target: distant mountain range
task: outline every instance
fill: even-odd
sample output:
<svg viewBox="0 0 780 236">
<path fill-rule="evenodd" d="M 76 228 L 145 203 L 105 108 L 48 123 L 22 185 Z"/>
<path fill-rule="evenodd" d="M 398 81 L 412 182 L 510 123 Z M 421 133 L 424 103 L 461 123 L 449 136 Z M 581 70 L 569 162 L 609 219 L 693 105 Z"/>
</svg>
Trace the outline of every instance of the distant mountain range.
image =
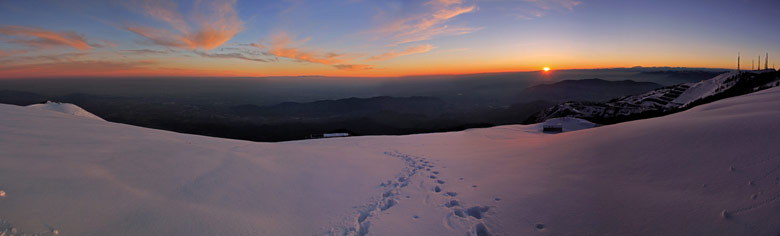
<svg viewBox="0 0 780 236">
<path fill-rule="evenodd" d="M 459 100 L 458 95 L 436 96 L 376 96 L 363 98 L 355 97 L 304 102 L 284 102 L 273 105 L 258 105 L 251 103 L 237 104 L 204 98 L 194 97 L 187 100 L 156 96 L 114 96 L 74 93 L 58 96 L 48 96 L 30 92 L 6 90 L 0 91 L 0 103 L 23 105 L 43 102 L 48 100 L 75 104 L 109 121 L 178 132 L 228 138 L 258 141 L 281 141 L 302 139 L 311 135 L 337 131 L 350 133 L 354 135 L 391 135 L 451 131 L 480 127 L 519 123 L 526 120 L 532 115 L 561 102 L 574 101 L 605 102 L 611 98 L 646 92 L 663 86 L 656 83 L 625 80 L 614 81 L 599 79 L 567 80 L 527 87 L 518 91 L 487 89 L 476 89 L 482 93 L 489 93 L 479 99 L 464 98 Z M 457 85 L 464 88 L 469 86 Z"/>
<path fill-rule="evenodd" d="M 557 83 L 537 85 L 528 88 L 518 95 L 518 100 L 525 101 L 539 100 L 558 101 L 567 101 L 571 100 L 586 101 L 604 101 L 621 96 L 645 92 L 662 87 L 660 84 L 649 82 L 636 82 L 631 80 L 615 81 L 610 81 L 594 78 L 595 79 L 572 80 L 565 80 Z"/>
<path fill-rule="evenodd" d="M 266 117 L 325 117 L 348 116 L 361 115 L 384 111 L 402 113 L 416 113 L 428 115 L 440 113 L 447 110 L 447 103 L 438 98 L 430 97 L 399 97 L 379 96 L 381 97 L 363 98 L 349 98 L 333 100 L 325 100 L 306 103 L 290 102 L 286 102 L 271 106 L 258 106 L 249 104 L 232 107 L 231 110 L 240 115 L 253 117 L 257 116 Z"/>
</svg>

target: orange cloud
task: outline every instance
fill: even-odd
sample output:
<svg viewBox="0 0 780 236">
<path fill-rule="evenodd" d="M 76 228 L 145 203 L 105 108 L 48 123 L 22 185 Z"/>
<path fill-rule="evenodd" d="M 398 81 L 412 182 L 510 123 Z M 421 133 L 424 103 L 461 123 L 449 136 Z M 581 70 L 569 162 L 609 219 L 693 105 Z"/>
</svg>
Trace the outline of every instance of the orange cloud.
<svg viewBox="0 0 780 236">
<path fill-rule="evenodd" d="M 170 1 L 162 1 L 146 0 L 142 3 L 145 13 L 154 18 L 165 22 L 175 29 L 182 33 L 186 34 L 190 33 L 190 28 L 187 22 L 184 18 L 178 11 L 178 6 L 176 2 Z"/>
<path fill-rule="evenodd" d="M 327 52 L 325 53 L 313 50 L 302 49 L 298 47 L 311 39 L 308 38 L 300 40 L 296 40 L 291 37 L 285 32 L 279 32 L 272 35 L 270 45 L 266 46 L 261 44 L 251 43 L 250 46 L 267 50 L 269 54 L 279 57 L 283 57 L 293 59 L 300 61 L 316 63 L 320 64 L 331 65 L 340 70 L 347 70 L 351 71 L 372 69 L 371 65 L 351 64 L 340 64 L 348 61 L 342 58 L 345 55 L 340 53 Z"/>
<path fill-rule="evenodd" d="M 211 2 L 203 8 L 199 1 L 195 3 L 195 13 L 192 21 L 196 23 L 197 30 L 192 31 L 191 26 L 178 11 L 178 7 L 175 2 L 168 0 L 157 1 L 151 0 L 145 0 L 143 6 L 145 13 L 151 17 L 166 23 L 177 32 L 173 32 L 165 29 L 137 26 L 127 26 L 126 29 L 142 36 L 152 41 L 153 43 L 164 46 L 191 49 L 201 49 L 210 50 L 218 47 L 231 39 L 238 33 L 243 30 L 243 23 L 238 17 L 235 7 L 236 0 L 220 0 Z"/>
<path fill-rule="evenodd" d="M 296 41 L 285 32 L 280 32 L 272 35 L 270 46 L 267 49 L 272 55 L 310 62 L 330 65 L 343 62 L 344 61 L 338 58 L 342 55 L 335 53 L 321 53 L 314 51 L 303 50 L 296 47 L 302 44 L 310 39 L 305 39 Z M 266 48 L 263 46 L 255 44 L 255 47 Z"/>
<path fill-rule="evenodd" d="M 405 50 L 400 52 L 390 51 L 377 56 L 374 56 L 367 59 L 369 61 L 385 60 L 394 58 L 396 57 L 408 55 L 420 53 L 424 53 L 430 51 L 433 47 L 433 46 L 429 44 L 424 44 L 426 45 L 421 45 L 410 47 L 409 47 Z"/>
<path fill-rule="evenodd" d="M 336 64 L 338 65 L 334 65 L 334 67 L 340 70 L 352 71 L 369 70 L 374 68 L 370 65 L 358 64 Z"/>
<path fill-rule="evenodd" d="M 448 21 L 460 15 L 475 11 L 477 9 L 476 5 L 467 6 L 460 0 L 435 0 L 423 4 L 429 7 L 428 11 L 396 20 L 374 31 L 382 36 L 388 36 L 395 41 L 390 45 L 397 45 L 407 43 L 427 40 L 440 35 L 457 35 L 470 33 L 478 30 L 481 28 L 461 27 L 450 27 L 444 24 Z"/>
<path fill-rule="evenodd" d="M 92 48 L 87 42 L 83 35 L 73 32 L 55 32 L 35 27 L 31 27 L 10 25 L 0 25 L 0 34 L 2 34 L 17 37 L 6 41 L 13 43 L 17 43 L 27 45 L 33 47 L 49 47 L 68 46 L 80 50 L 88 50 Z"/>
</svg>

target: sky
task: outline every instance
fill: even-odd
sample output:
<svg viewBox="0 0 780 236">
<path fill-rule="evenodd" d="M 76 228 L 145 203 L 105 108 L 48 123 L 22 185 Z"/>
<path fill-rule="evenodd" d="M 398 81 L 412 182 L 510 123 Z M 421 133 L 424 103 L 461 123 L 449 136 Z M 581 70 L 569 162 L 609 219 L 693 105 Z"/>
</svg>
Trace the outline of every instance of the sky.
<svg viewBox="0 0 780 236">
<path fill-rule="evenodd" d="M 298 0 L 276 1 L 235 0 L 195 1 L 158 0 L 0 0 L 0 78 L 94 76 L 98 77 L 157 76 L 235 76 L 243 77 L 320 75 L 329 76 L 380 77 L 435 74 L 458 74 L 541 70 L 544 66 L 554 69 L 576 69 L 651 66 L 735 68 L 737 54 L 742 56 L 742 68 L 750 68 L 752 60 L 769 53 L 770 68 L 780 53 L 780 1 L 774 0 L 470 0 Z"/>
</svg>

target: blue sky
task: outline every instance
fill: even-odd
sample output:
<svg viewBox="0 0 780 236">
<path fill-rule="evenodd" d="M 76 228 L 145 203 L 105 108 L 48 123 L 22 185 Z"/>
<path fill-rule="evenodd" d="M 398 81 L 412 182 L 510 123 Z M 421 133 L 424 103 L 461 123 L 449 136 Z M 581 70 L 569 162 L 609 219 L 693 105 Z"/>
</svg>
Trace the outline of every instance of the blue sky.
<svg viewBox="0 0 780 236">
<path fill-rule="evenodd" d="M 639 0 L 633 1 L 599 0 L 479 0 L 381 1 L 356 0 L 310 1 L 262 1 L 226 0 L 206 1 L 142 0 L 120 1 L 17 1 L 1 0 L 0 5 L 0 60 L 5 77 L 104 75 L 173 75 L 250 76 L 294 75 L 376 76 L 537 70 L 547 65 L 555 69 L 648 66 L 665 66 L 733 68 L 735 54 L 740 51 L 747 62 L 761 54 L 780 55 L 780 2 L 767 0 L 724 0 L 702 1 Z"/>
</svg>

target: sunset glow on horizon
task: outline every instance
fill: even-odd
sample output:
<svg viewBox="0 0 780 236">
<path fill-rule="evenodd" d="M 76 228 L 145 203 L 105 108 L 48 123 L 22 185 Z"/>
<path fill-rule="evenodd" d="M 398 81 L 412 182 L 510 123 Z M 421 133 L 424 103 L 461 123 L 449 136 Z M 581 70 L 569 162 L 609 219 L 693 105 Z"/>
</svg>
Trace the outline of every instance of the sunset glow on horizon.
<svg viewBox="0 0 780 236">
<path fill-rule="evenodd" d="M 556 64 L 556 70 L 653 66 L 722 68 L 736 68 L 736 53 L 741 52 L 744 58 L 764 53 L 780 56 L 779 32 L 770 26 L 780 13 L 777 2 L 766 0 L 747 2 L 725 0 L 701 2 L 657 1 L 517 0 L 470 1 L 466 0 L 395 1 L 340 0 L 324 1 L 281 1 L 277 2 L 230 0 L 200 1 L 151 0 L 113 1 L 2 1 L 0 5 L 0 78 L 51 77 L 190 76 L 247 77 L 319 75 L 323 76 L 374 77 L 439 74 L 460 74 L 547 70 L 547 65 Z"/>
</svg>

